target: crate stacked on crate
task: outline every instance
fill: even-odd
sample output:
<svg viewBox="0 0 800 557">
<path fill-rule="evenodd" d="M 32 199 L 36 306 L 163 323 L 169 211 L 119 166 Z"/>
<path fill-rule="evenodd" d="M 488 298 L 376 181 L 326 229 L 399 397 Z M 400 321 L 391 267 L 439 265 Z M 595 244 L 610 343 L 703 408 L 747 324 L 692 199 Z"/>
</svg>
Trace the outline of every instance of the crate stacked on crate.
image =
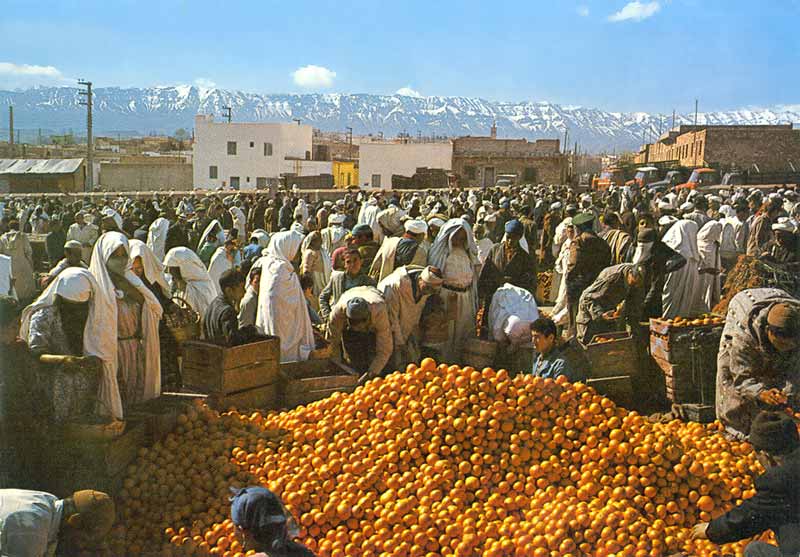
<svg viewBox="0 0 800 557">
<path fill-rule="evenodd" d="M 280 382 L 278 391 L 277 404 L 279 408 L 292 408 L 310 403 L 327 397 L 336 392 L 353 392 L 357 385 L 359 377 L 355 372 L 351 373 L 335 365 L 328 359 L 319 359 L 303 361 L 281 363 L 279 372 Z"/>
<path fill-rule="evenodd" d="M 650 318 L 650 352 L 656 364 L 664 374 L 668 399 L 675 404 L 691 404 L 706 407 L 714 407 L 716 372 L 716 359 L 724 322 L 722 317 L 708 314 L 694 319 L 684 319 L 680 318 L 667 320 Z M 708 411 L 701 409 L 696 412 L 705 416 Z"/>
<path fill-rule="evenodd" d="M 585 355 L 590 365 L 590 372 L 587 384 L 593 387 L 599 392 L 609 397 L 620 405 L 629 406 L 633 401 L 632 377 L 638 372 L 639 354 L 635 338 L 626 332 L 611 332 L 595 335 L 585 347 Z"/>
<path fill-rule="evenodd" d="M 274 408 L 277 400 L 279 384 L 280 344 L 277 336 L 257 342 L 228 348 L 200 341 L 188 341 L 183 344 L 184 351 L 182 377 L 184 386 L 208 395 L 209 404 L 214 407 L 224 409 L 231 407 L 239 409 L 252 409 Z"/>
</svg>

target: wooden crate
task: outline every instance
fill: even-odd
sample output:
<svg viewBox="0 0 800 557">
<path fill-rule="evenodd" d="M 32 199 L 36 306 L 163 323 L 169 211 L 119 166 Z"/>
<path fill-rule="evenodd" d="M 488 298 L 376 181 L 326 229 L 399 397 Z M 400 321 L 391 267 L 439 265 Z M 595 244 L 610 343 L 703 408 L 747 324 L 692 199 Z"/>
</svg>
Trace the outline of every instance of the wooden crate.
<svg viewBox="0 0 800 557">
<path fill-rule="evenodd" d="M 327 397 L 336 392 L 352 392 L 356 388 L 359 377 L 348 373 L 332 365 L 329 360 L 310 360 L 306 362 L 291 362 L 281 365 L 280 373 L 281 383 L 278 406 L 292 408 L 300 405 L 304 405 Z"/>
<path fill-rule="evenodd" d="M 235 408 L 240 411 L 247 410 L 268 410 L 277 408 L 281 386 L 278 378 L 276 381 L 270 384 L 262 386 L 227 394 L 219 393 L 210 395 L 208 398 L 209 405 L 213 408 L 220 410 L 226 410 L 230 408 Z"/>
<path fill-rule="evenodd" d="M 280 344 L 277 336 L 266 340 L 229 348 L 200 341 L 188 341 L 183 344 L 182 378 L 184 385 L 207 393 L 225 395 L 275 383 L 278 378 L 280 355 Z"/>
<path fill-rule="evenodd" d="M 692 353 L 691 346 L 695 339 L 700 348 L 699 352 L 707 353 L 713 352 L 715 358 L 724 325 L 676 326 L 666 321 L 656 318 L 650 318 L 650 353 L 654 356 L 672 363 L 679 363 L 684 364 L 691 361 Z"/>
<path fill-rule="evenodd" d="M 691 365 L 668 362 L 662 358 L 653 356 L 656 364 L 664 373 L 667 399 L 672 402 L 679 404 L 699 403 L 704 399 L 701 390 L 701 385 L 705 390 L 705 400 L 709 403 L 713 403 L 715 396 L 716 366 L 715 361 L 702 363 L 698 362 L 697 372 L 693 374 Z"/>
<path fill-rule="evenodd" d="M 638 371 L 639 361 L 639 351 L 635 339 L 626 332 L 613 332 L 595 335 L 592 340 L 585 348 L 585 354 L 591 367 L 591 378 L 597 378 L 615 377 L 635 375 Z M 600 343 L 596 341 L 599 337 L 615 339 L 609 342 Z"/>
<path fill-rule="evenodd" d="M 618 376 L 611 376 L 599 378 L 592 378 L 587 380 L 586 384 L 597 390 L 597 392 L 609 398 L 619 405 L 626 407 L 630 405 L 633 400 L 633 391 L 631 377 L 630 375 L 622 375 Z"/>
</svg>

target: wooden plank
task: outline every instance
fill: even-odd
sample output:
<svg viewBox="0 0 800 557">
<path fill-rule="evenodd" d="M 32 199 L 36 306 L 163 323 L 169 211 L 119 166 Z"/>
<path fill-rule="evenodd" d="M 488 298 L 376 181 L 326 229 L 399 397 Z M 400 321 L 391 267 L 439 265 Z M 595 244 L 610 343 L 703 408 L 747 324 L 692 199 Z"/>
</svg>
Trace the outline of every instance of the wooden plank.
<svg viewBox="0 0 800 557">
<path fill-rule="evenodd" d="M 249 364 L 235 368 L 222 370 L 217 369 L 213 370 L 190 362 L 185 363 L 182 372 L 182 380 L 186 386 L 194 388 L 210 393 L 228 394 L 273 383 L 278 380 L 279 363 L 277 359 L 273 359 Z"/>
<path fill-rule="evenodd" d="M 217 394 L 209 396 L 209 404 L 214 408 L 223 410 L 233 407 L 240 411 L 250 409 L 275 409 L 281 390 L 280 383 L 276 382 L 271 384 L 235 393 L 227 394 Z"/>
</svg>

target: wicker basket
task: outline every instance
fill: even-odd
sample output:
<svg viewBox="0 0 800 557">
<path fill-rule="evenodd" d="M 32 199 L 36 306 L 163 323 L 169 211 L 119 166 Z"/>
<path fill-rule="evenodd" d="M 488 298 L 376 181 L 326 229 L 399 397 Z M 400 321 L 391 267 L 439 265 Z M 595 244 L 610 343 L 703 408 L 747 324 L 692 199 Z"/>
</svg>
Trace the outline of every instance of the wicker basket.
<svg viewBox="0 0 800 557">
<path fill-rule="evenodd" d="M 165 321 L 166 326 L 176 342 L 180 343 L 199 338 L 200 334 L 200 316 L 188 305 L 186 301 L 178 297 L 173 297 L 172 301 L 175 305 L 173 309 L 165 315 Z"/>
</svg>

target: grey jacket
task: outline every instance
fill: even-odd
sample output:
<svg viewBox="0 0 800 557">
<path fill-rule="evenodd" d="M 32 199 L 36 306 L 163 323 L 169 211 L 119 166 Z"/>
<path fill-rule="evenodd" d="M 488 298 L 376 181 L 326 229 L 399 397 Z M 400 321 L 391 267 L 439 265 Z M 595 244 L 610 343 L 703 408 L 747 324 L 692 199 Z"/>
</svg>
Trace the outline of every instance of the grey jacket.
<svg viewBox="0 0 800 557">
<path fill-rule="evenodd" d="M 758 399 L 760 393 L 768 389 L 777 388 L 789 397 L 788 405 L 797 409 L 800 396 L 798 389 L 800 378 L 800 350 L 787 353 L 778 353 L 772 346 L 767 337 L 766 326 L 767 314 L 774 304 L 784 301 L 800 305 L 799 301 L 783 290 L 771 288 L 747 289 L 736 295 L 730 302 L 717 359 L 716 400 L 716 414 L 728 431 L 742 438 L 748 435 L 751 423 L 756 414 L 767 407 Z"/>
<path fill-rule="evenodd" d="M 357 286 L 376 286 L 376 281 L 368 275 L 362 273 L 354 278 L 347 277 L 346 271 L 333 271 L 327 284 L 319 295 L 320 315 L 323 321 L 327 321 L 331 313 L 331 309 L 341 297 L 346 290 Z"/>
</svg>

